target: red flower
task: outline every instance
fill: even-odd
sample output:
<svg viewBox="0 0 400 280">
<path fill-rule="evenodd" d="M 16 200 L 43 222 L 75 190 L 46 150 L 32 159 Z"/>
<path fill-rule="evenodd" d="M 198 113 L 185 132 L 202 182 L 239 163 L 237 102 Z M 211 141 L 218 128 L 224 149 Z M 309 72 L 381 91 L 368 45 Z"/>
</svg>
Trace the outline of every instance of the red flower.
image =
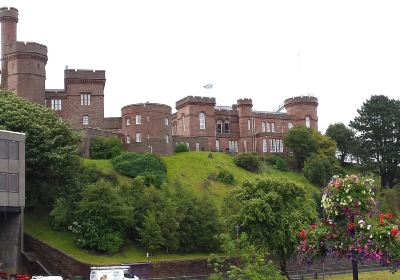
<svg viewBox="0 0 400 280">
<path fill-rule="evenodd" d="M 383 224 L 383 219 L 385 215 L 384 213 L 379 213 L 379 221 L 378 222 L 380 225 Z"/>
<path fill-rule="evenodd" d="M 399 229 L 397 228 L 392 228 L 390 232 L 390 234 L 394 237 L 399 233 Z"/>
<path fill-rule="evenodd" d="M 315 224 L 311 224 L 310 227 L 311 229 L 315 229 L 316 227 L 316 225 Z"/>
<path fill-rule="evenodd" d="M 306 240 L 307 235 L 306 234 L 306 230 L 304 229 L 302 229 L 299 234 L 299 237 L 304 240 L 305 238 Z"/>
<path fill-rule="evenodd" d="M 355 224 L 353 223 L 348 223 L 347 226 L 348 231 L 350 231 L 354 230 L 355 226 Z"/>
<path fill-rule="evenodd" d="M 388 219 L 392 219 L 393 218 L 393 214 L 391 212 L 387 212 L 389 213 L 386 213 L 386 218 Z"/>
</svg>

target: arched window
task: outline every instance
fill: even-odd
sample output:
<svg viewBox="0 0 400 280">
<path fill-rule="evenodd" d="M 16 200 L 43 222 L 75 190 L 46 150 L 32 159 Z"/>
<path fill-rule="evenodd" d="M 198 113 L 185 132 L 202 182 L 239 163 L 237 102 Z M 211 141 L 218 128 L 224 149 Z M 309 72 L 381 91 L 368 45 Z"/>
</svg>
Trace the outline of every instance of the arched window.
<svg viewBox="0 0 400 280">
<path fill-rule="evenodd" d="M 166 143 L 169 143 L 170 139 L 169 140 L 169 135 L 168 134 L 166 135 L 165 136 Z"/>
<path fill-rule="evenodd" d="M 202 130 L 204 130 L 206 125 L 205 120 L 206 122 L 205 118 L 205 114 L 206 113 L 202 112 L 200 113 L 199 114 L 199 128 Z"/>
<path fill-rule="evenodd" d="M 309 128 L 310 128 L 311 124 L 310 126 L 310 117 L 308 116 L 306 116 L 305 121 L 306 127 Z"/>
<path fill-rule="evenodd" d="M 222 131 L 222 121 L 221 120 L 217 120 L 217 128 L 216 126 L 217 133 L 222 133 L 223 129 Z"/>
<path fill-rule="evenodd" d="M 223 133 L 230 133 L 229 120 L 225 120 L 224 123 Z"/>
<path fill-rule="evenodd" d="M 293 124 L 294 123 L 290 122 L 288 124 L 288 129 L 289 129 L 293 128 Z"/>
</svg>

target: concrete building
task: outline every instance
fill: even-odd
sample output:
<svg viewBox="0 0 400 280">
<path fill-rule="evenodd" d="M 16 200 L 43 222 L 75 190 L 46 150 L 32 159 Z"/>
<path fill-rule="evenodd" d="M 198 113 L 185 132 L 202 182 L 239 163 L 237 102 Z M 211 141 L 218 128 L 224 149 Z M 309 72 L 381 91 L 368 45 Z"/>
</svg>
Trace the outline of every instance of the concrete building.
<svg viewBox="0 0 400 280">
<path fill-rule="evenodd" d="M 20 253 L 23 248 L 23 223 L 25 200 L 25 134 L 0 130 L 0 271 L 4 271 L 10 274 L 17 273 L 21 263 Z"/>
<path fill-rule="evenodd" d="M 176 112 L 172 114 L 171 107 L 163 104 L 149 103 L 141 103 L 123 106 L 120 117 L 104 118 L 104 89 L 106 81 L 105 70 L 95 70 L 64 69 L 64 87 L 60 89 L 45 89 L 47 53 L 47 47 L 37 43 L 17 41 L 18 10 L 14 8 L 0 8 L 1 32 L 2 86 L 29 100 L 51 108 L 61 118 L 69 122 L 72 128 L 82 131 L 84 137 L 83 154 L 88 155 L 90 140 L 97 135 L 116 135 L 124 141 L 127 150 L 163 154 L 171 154 L 174 150 L 174 145 L 179 142 L 186 143 L 191 150 L 224 151 L 236 152 L 285 153 L 282 141 L 283 134 L 294 125 L 304 125 L 317 129 L 318 125 L 317 107 L 319 102 L 316 97 L 302 96 L 286 99 L 278 111 L 254 111 L 252 100 L 248 98 L 240 99 L 231 106 L 217 106 L 215 98 L 206 97 L 188 96 L 176 102 Z M 280 110 L 286 109 L 286 113 Z"/>
</svg>

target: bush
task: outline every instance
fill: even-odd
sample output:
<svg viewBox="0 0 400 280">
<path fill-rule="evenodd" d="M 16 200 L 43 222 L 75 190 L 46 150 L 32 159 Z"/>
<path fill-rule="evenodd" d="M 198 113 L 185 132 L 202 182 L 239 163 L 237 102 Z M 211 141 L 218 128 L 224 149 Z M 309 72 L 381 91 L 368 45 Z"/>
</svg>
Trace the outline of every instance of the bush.
<svg viewBox="0 0 400 280">
<path fill-rule="evenodd" d="M 125 153 L 121 155 L 116 157 L 112 160 L 112 164 L 115 170 L 121 174 L 134 178 L 138 176 L 143 176 L 147 185 L 151 184 L 155 184 L 155 186 L 160 186 L 166 177 L 166 168 L 159 157 L 157 155 L 144 153 Z"/>
<path fill-rule="evenodd" d="M 307 158 L 304 164 L 304 175 L 308 180 L 310 182 L 323 187 L 326 185 L 333 175 L 333 169 L 332 165 L 330 161 L 324 157 L 316 154 L 314 154 Z"/>
<path fill-rule="evenodd" d="M 99 169 L 93 164 L 91 165 L 85 166 L 81 166 L 80 170 L 79 171 L 79 180 L 80 184 L 85 185 L 95 183 L 100 180 L 102 179 L 110 182 L 114 185 L 118 184 L 118 180 L 116 172 L 105 172 Z"/>
<path fill-rule="evenodd" d="M 175 152 L 177 153 L 184 152 L 188 152 L 189 150 L 189 149 L 185 143 L 179 143 L 176 145 Z"/>
<path fill-rule="evenodd" d="M 274 165 L 276 169 L 283 171 L 287 171 L 288 169 L 285 159 L 281 158 L 283 157 L 278 157 L 276 160 Z"/>
<path fill-rule="evenodd" d="M 282 159 L 282 157 L 278 155 L 274 154 L 270 154 L 267 158 L 267 162 L 273 165 L 275 165 L 277 161 L 277 160 Z"/>
<path fill-rule="evenodd" d="M 234 176 L 232 173 L 224 169 L 220 169 L 215 179 L 216 179 L 216 181 L 222 182 L 222 183 L 230 185 L 234 184 L 235 181 Z"/>
<path fill-rule="evenodd" d="M 242 153 L 244 154 L 240 154 L 235 157 L 234 162 L 237 166 L 241 167 L 249 171 L 254 172 L 258 171 L 259 167 L 259 162 L 256 156 L 250 153 Z"/>
<path fill-rule="evenodd" d="M 123 147 L 122 141 L 117 137 L 104 137 L 98 136 L 91 140 L 90 147 L 90 158 L 95 159 L 110 159 L 117 156 L 121 154 L 124 148 Z"/>
</svg>

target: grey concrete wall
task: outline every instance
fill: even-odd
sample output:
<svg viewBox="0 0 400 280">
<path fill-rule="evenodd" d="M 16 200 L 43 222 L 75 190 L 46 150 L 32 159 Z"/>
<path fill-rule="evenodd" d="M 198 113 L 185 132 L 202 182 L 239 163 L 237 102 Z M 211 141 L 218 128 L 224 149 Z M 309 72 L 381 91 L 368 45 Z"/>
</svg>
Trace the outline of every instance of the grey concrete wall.
<svg viewBox="0 0 400 280">
<path fill-rule="evenodd" d="M 22 220 L 23 212 L 19 213 L 17 212 L 13 213 L 6 209 L 6 207 L 0 207 L 0 262 L 3 265 L 0 265 L 0 270 L 7 272 L 9 274 L 13 274 L 18 273 L 21 265 L 21 255 L 20 255 L 22 243 Z"/>
</svg>

